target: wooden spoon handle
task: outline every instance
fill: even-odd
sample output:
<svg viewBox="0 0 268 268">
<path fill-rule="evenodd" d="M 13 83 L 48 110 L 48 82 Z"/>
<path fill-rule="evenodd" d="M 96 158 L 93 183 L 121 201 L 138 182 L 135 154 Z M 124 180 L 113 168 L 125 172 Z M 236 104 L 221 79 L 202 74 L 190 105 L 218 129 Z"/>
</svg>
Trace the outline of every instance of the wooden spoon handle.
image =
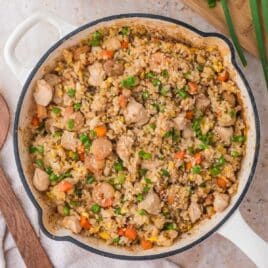
<svg viewBox="0 0 268 268">
<path fill-rule="evenodd" d="M 42 246 L 34 230 L 25 214 L 6 177 L 1 167 L 0 168 L 0 209 L 4 216 L 9 230 L 11 233 L 15 241 L 19 251 L 27 267 L 31 267 L 48 268 L 53 267 Z"/>
</svg>

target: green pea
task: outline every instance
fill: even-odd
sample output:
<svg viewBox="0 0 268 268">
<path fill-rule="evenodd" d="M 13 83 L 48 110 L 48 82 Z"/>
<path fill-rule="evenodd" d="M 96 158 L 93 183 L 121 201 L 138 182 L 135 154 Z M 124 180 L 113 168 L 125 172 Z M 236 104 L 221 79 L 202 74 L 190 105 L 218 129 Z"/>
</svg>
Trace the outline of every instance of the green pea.
<svg viewBox="0 0 268 268">
<path fill-rule="evenodd" d="M 115 210 L 115 214 L 120 215 L 121 215 L 121 208 L 120 207 L 116 207 Z"/>
<path fill-rule="evenodd" d="M 150 80 L 154 78 L 155 76 L 155 74 L 154 73 L 150 71 L 151 72 L 146 73 L 145 76 L 146 79 L 150 79 Z"/>
<path fill-rule="evenodd" d="M 213 166 L 210 170 L 210 174 L 214 176 L 218 175 L 218 173 L 219 175 L 221 171 L 219 167 L 215 166 Z"/>
<path fill-rule="evenodd" d="M 175 230 L 176 229 L 176 225 L 174 223 L 170 222 L 166 223 L 165 222 L 164 229 L 167 230 Z"/>
<path fill-rule="evenodd" d="M 116 162 L 113 167 L 114 167 L 115 171 L 117 171 L 118 172 L 123 170 L 124 168 L 123 164 L 121 160 L 120 160 Z"/>
<path fill-rule="evenodd" d="M 76 90 L 72 88 L 70 88 L 69 90 L 68 88 L 67 95 L 70 97 L 74 97 L 76 93 Z"/>
<path fill-rule="evenodd" d="M 161 81 L 159 79 L 155 78 L 152 80 L 153 87 L 154 85 L 156 87 L 161 85 Z"/>
<path fill-rule="evenodd" d="M 136 198 L 138 202 L 141 202 L 143 199 L 143 195 L 142 194 L 138 194 Z"/>
<path fill-rule="evenodd" d="M 144 179 L 146 183 L 147 184 L 151 184 L 153 182 L 148 178 L 144 178 Z"/>
<path fill-rule="evenodd" d="M 145 102 L 149 97 L 150 95 L 148 91 L 146 90 L 142 92 L 142 97 Z"/>
<path fill-rule="evenodd" d="M 167 169 L 161 169 L 161 175 L 165 177 L 170 177 L 170 174 Z"/>
<path fill-rule="evenodd" d="M 60 114 L 61 110 L 61 109 L 57 107 L 53 107 L 52 110 L 53 113 L 57 115 Z"/>
<path fill-rule="evenodd" d="M 144 194 L 145 193 L 148 193 L 151 188 L 149 185 L 146 185 L 143 189 Z"/>
<path fill-rule="evenodd" d="M 246 139 L 246 137 L 241 135 L 236 135 L 238 136 L 233 136 L 232 140 L 235 142 L 243 143 Z"/>
<path fill-rule="evenodd" d="M 74 127 L 74 119 L 69 119 L 67 123 L 67 126 L 68 130 L 72 130 Z"/>
<path fill-rule="evenodd" d="M 231 154 L 232 157 L 239 157 L 240 155 L 240 153 L 236 151 L 232 151 Z"/>
<path fill-rule="evenodd" d="M 169 76 L 168 70 L 164 69 L 166 70 L 164 70 L 161 72 L 161 76 L 165 77 L 163 78 L 168 78 Z"/>
<path fill-rule="evenodd" d="M 130 76 L 125 79 L 121 81 L 121 86 L 125 88 L 130 88 L 130 89 L 138 85 L 139 81 L 137 77 L 133 76 Z"/>
<path fill-rule="evenodd" d="M 166 96 L 169 92 L 169 88 L 165 87 L 160 87 L 160 88 L 159 92 L 161 96 Z"/>
<path fill-rule="evenodd" d="M 145 215 L 146 215 L 146 211 L 144 209 L 140 209 L 139 211 L 138 209 L 138 214 L 142 216 Z"/>
<path fill-rule="evenodd" d="M 112 243 L 117 244 L 119 243 L 120 239 L 119 235 L 118 237 L 114 238 L 112 241 Z"/>
<path fill-rule="evenodd" d="M 200 174 L 201 173 L 201 169 L 200 165 L 197 165 L 192 168 L 192 172 L 195 174 Z"/>
<path fill-rule="evenodd" d="M 122 28 L 119 32 L 120 35 L 125 35 L 126 36 L 130 34 L 130 30 L 129 27 L 125 26 L 123 27 Z"/>
<path fill-rule="evenodd" d="M 99 213 L 101 209 L 101 207 L 97 204 L 93 204 L 91 208 L 91 211 L 96 214 L 97 213 Z"/>
<path fill-rule="evenodd" d="M 81 103 L 75 103 L 73 106 L 73 107 L 75 111 L 79 111 L 81 107 Z"/>
<path fill-rule="evenodd" d="M 183 99 L 186 99 L 188 96 L 188 94 L 185 90 L 181 89 L 179 90 L 177 91 L 179 92 L 177 92 L 179 96 Z"/>
<path fill-rule="evenodd" d="M 145 176 L 148 170 L 149 169 L 143 168 L 142 167 L 139 171 L 139 175 L 141 176 Z"/>
</svg>

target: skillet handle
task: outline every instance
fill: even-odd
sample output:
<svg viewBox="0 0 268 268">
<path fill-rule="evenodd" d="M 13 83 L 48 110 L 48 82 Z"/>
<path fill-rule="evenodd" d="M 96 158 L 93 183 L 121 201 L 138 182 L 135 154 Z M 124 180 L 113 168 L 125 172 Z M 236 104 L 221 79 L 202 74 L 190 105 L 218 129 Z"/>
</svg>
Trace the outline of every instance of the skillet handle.
<svg viewBox="0 0 268 268">
<path fill-rule="evenodd" d="M 268 243 L 258 236 L 250 227 L 243 218 L 238 209 L 231 217 L 217 232 L 222 235 L 228 239 L 241 249 L 256 265 L 259 268 L 268 268 Z"/>
<path fill-rule="evenodd" d="M 16 57 L 15 53 L 15 49 L 17 45 L 19 40 L 25 35 L 28 30 L 41 21 L 47 22 L 54 26 L 58 31 L 61 38 L 68 33 L 74 30 L 75 26 L 71 25 L 55 15 L 47 12 L 38 12 L 33 14 L 29 17 L 25 19 L 22 23 L 17 26 L 9 37 L 5 45 L 4 50 L 4 57 L 6 62 L 15 75 L 22 84 L 24 83 L 26 79 L 32 68 L 27 67 L 20 63 Z"/>
</svg>

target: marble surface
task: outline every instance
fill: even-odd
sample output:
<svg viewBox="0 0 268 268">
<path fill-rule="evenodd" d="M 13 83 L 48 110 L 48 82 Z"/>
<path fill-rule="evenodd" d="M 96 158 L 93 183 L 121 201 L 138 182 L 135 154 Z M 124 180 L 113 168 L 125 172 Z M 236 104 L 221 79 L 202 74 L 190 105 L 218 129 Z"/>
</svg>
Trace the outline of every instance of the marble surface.
<svg viewBox="0 0 268 268">
<path fill-rule="evenodd" d="M 0 76 L 0 93 L 5 96 L 8 91 L 18 90 L 21 86 L 4 61 L 3 56 L 3 48 L 7 38 L 15 27 L 24 19 L 35 11 L 51 11 L 70 23 L 76 25 L 81 25 L 94 19 L 109 15 L 132 12 L 139 12 L 159 14 L 170 17 L 182 20 L 204 31 L 215 31 L 215 29 L 199 16 L 184 5 L 182 1 L 178 0 L 165 0 L 160 1 L 150 0 L 76 0 L 78 1 L 66 0 L 0 0 Z M 268 101 L 268 97 L 259 60 L 247 54 L 248 62 L 248 67 L 243 70 L 251 86 L 256 100 L 261 122 L 261 129 L 262 133 L 261 144 L 261 151 L 257 169 L 253 183 L 240 208 L 241 213 L 250 226 L 264 239 L 268 242 L 268 180 L 266 174 L 268 174 L 268 113 L 267 109 Z M 220 268 L 225 267 L 231 268 L 236 267 L 251 268 L 255 266 L 243 253 L 230 242 L 219 235 L 215 234 L 201 244 L 190 250 L 181 254 L 171 257 L 170 260 L 179 264 L 183 267 L 191 268 L 216 267 Z M 44 23 L 40 23 L 28 33 L 20 42 L 16 50 L 17 58 L 27 66 L 32 66 L 40 56 L 48 47 L 52 43 L 57 40 L 58 36 L 54 28 Z M 8 97 L 7 100 L 12 111 L 15 110 L 18 96 L 14 94 L 12 97 Z M 3 166 L 8 165 L 4 156 L 5 153 L 11 153 L 11 147 L 6 147 L 0 154 L 0 159 Z M 25 192 L 17 192 L 19 198 L 25 202 L 29 202 Z"/>
</svg>

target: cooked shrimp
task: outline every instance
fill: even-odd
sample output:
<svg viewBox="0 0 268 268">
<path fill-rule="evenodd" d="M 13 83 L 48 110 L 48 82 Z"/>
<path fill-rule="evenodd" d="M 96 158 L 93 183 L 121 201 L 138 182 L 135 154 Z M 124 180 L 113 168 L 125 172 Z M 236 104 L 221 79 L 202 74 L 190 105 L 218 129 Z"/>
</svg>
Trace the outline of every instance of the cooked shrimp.
<svg viewBox="0 0 268 268">
<path fill-rule="evenodd" d="M 155 192 L 151 191 L 152 192 L 149 192 L 143 201 L 139 203 L 139 207 L 140 209 L 144 209 L 149 213 L 154 215 L 158 215 L 160 213 L 161 207 L 161 202 L 159 197 Z"/>
<path fill-rule="evenodd" d="M 95 185 L 95 186 L 92 193 L 93 200 L 101 206 L 105 208 L 112 206 L 114 198 L 115 192 L 114 188 L 108 183 L 104 182 L 103 182 Z"/>
<path fill-rule="evenodd" d="M 111 141 L 104 137 L 101 137 L 94 140 L 91 147 L 91 151 L 94 156 L 97 160 L 102 160 L 109 156 L 111 154 L 112 150 L 112 145 Z"/>
<path fill-rule="evenodd" d="M 100 160 L 96 159 L 93 155 L 87 155 L 85 158 L 85 167 L 94 174 L 96 175 L 100 175 L 102 172 L 105 165 L 105 160 Z"/>
</svg>

